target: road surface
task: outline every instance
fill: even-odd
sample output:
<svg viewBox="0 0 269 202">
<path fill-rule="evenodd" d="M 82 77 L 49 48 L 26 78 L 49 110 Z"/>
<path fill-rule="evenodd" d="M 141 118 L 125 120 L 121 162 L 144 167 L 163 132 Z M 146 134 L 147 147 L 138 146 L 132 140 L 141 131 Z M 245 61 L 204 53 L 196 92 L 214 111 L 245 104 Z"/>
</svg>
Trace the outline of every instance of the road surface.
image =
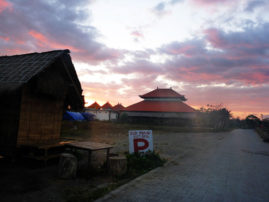
<svg viewBox="0 0 269 202">
<path fill-rule="evenodd" d="M 223 138 L 215 144 L 208 146 L 206 144 L 204 149 L 188 154 L 183 158 L 176 158 L 166 166 L 155 170 L 115 190 L 98 201 L 125 201 L 123 202 L 133 201 L 137 202 L 142 201 L 198 201 L 256 201 L 269 201 L 269 144 L 263 142 L 259 136 L 252 130 L 237 129 L 229 133 Z"/>
</svg>

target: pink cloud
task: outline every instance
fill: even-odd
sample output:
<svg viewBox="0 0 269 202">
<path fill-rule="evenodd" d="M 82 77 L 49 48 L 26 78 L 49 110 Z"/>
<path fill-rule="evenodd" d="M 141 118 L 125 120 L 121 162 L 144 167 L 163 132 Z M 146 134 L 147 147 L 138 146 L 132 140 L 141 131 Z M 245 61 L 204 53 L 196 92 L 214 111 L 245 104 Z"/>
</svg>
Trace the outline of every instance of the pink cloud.
<svg viewBox="0 0 269 202">
<path fill-rule="evenodd" d="M 192 2 L 198 5 L 206 6 L 211 5 L 221 4 L 225 4 L 233 2 L 232 0 L 191 0 Z"/>
<path fill-rule="evenodd" d="M 219 48 L 225 46 L 225 43 L 223 38 L 222 38 L 220 33 L 219 30 L 212 28 L 210 29 L 208 29 L 203 32 L 207 35 L 206 36 L 207 40 L 215 47 Z"/>
<path fill-rule="evenodd" d="M 241 118 L 245 118 L 247 114 L 255 113 L 259 115 L 263 113 L 264 114 L 269 114 L 269 110 L 267 102 L 269 98 L 269 94 L 263 93 L 269 90 L 268 86 L 256 86 L 254 87 L 250 86 L 246 86 L 242 89 L 241 86 L 228 87 L 210 86 L 202 88 L 197 88 L 192 85 L 188 85 L 190 86 L 186 86 L 182 94 L 185 94 L 188 99 L 189 104 L 198 108 L 202 106 L 206 106 L 207 104 L 211 104 L 215 105 L 218 104 L 222 104 L 233 112 L 234 117 L 240 116 Z"/>
<path fill-rule="evenodd" d="M 12 7 L 11 3 L 6 1 L 7 0 L 0 0 L 0 13 L 6 9 L 12 9 Z"/>
<path fill-rule="evenodd" d="M 30 30 L 29 33 L 33 38 L 37 40 L 37 45 L 43 48 L 48 46 L 52 48 L 50 49 L 69 49 L 73 52 L 81 52 L 81 50 L 75 47 L 68 45 L 62 44 L 46 37 L 46 36 L 41 33 L 34 30 Z"/>
<path fill-rule="evenodd" d="M 238 76 L 238 80 L 240 80 L 246 84 L 257 85 L 264 83 L 267 83 L 269 80 L 269 75 L 267 75 L 261 72 L 251 72 L 249 73 L 242 73 Z"/>
<path fill-rule="evenodd" d="M 135 37 L 142 38 L 144 37 L 143 33 L 138 31 L 135 31 L 131 32 L 131 35 Z"/>
<path fill-rule="evenodd" d="M 0 36 L 0 39 L 7 41 L 11 40 L 10 39 L 10 37 L 8 37 Z"/>
</svg>

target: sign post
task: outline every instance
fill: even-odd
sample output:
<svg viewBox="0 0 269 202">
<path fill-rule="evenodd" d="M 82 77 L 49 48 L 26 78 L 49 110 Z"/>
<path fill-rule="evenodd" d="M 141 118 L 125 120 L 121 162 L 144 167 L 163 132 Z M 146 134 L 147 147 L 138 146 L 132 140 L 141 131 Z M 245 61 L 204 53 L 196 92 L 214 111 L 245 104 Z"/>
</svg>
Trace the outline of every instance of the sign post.
<svg viewBox="0 0 269 202">
<path fill-rule="evenodd" d="M 153 151 L 153 143 L 152 130 L 130 130 L 129 133 L 129 153 L 139 152 L 140 153 L 144 153 L 148 151 Z"/>
</svg>

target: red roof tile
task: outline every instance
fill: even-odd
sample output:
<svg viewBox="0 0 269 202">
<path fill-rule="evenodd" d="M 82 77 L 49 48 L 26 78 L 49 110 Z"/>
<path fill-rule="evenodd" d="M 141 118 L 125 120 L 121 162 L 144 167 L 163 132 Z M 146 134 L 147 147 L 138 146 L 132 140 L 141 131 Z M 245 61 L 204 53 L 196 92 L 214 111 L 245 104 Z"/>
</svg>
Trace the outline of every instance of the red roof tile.
<svg viewBox="0 0 269 202">
<path fill-rule="evenodd" d="M 125 107 L 119 103 L 116 105 L 115 105 L 112 109 L 116 111 L 124 111 L 125 109 Z"/>
<path fill-rule="evenodd" d="M 143 95 L 140 95 L 141 98 L 180 98 L 184 97 L 184 96 L 178 93 L 172 89 L 160 89 L 158 88 L 150 92 Z"/>
<path fill-rule="evenodd" d="M 100 109 L 100 105 L 96 102 L 93 103 L 93 104 L 87 107 L 87 108 L 94 109 Z"/>
<path fill-rule="evenodd" d="M 103 109 L 112 109 L 113 108 L 111 104 L 108 102 L 106 103 L 102 106 L 100 107 Z"/>
<path fill-rule="evenodd" d="M 124 110 L 127 111 L 137 111 L 156 112 L 195 112 L 195 109 L 182 102 L 178 101 L 153 101 L 145 100 L 138 103 L 129 106 Z"/>
</svg>

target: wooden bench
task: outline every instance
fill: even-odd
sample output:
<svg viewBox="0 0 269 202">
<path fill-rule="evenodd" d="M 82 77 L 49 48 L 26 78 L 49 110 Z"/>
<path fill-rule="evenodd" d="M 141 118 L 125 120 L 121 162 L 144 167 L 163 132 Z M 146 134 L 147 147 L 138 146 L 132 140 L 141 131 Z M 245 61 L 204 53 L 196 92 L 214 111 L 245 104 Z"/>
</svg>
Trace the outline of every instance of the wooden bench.
<svg viewBox="0 0 269 202">
<path fill-rule="evenodd" d="M 45 167 L 47 164 L 47 162 L 49 159 L 58 158 L 63 151 L 64 153 L 65 147 L 65 145 L 71 142 L 72 141 L 57 141 L 59 142 L 55 142 L 47 144 L 38 144 L 20 145 L 19 144 L 18 149 L 19 151 L 21 156 L 25 158 L 33 159 L 37 160 L 44 161 Z"/>
</svg>

